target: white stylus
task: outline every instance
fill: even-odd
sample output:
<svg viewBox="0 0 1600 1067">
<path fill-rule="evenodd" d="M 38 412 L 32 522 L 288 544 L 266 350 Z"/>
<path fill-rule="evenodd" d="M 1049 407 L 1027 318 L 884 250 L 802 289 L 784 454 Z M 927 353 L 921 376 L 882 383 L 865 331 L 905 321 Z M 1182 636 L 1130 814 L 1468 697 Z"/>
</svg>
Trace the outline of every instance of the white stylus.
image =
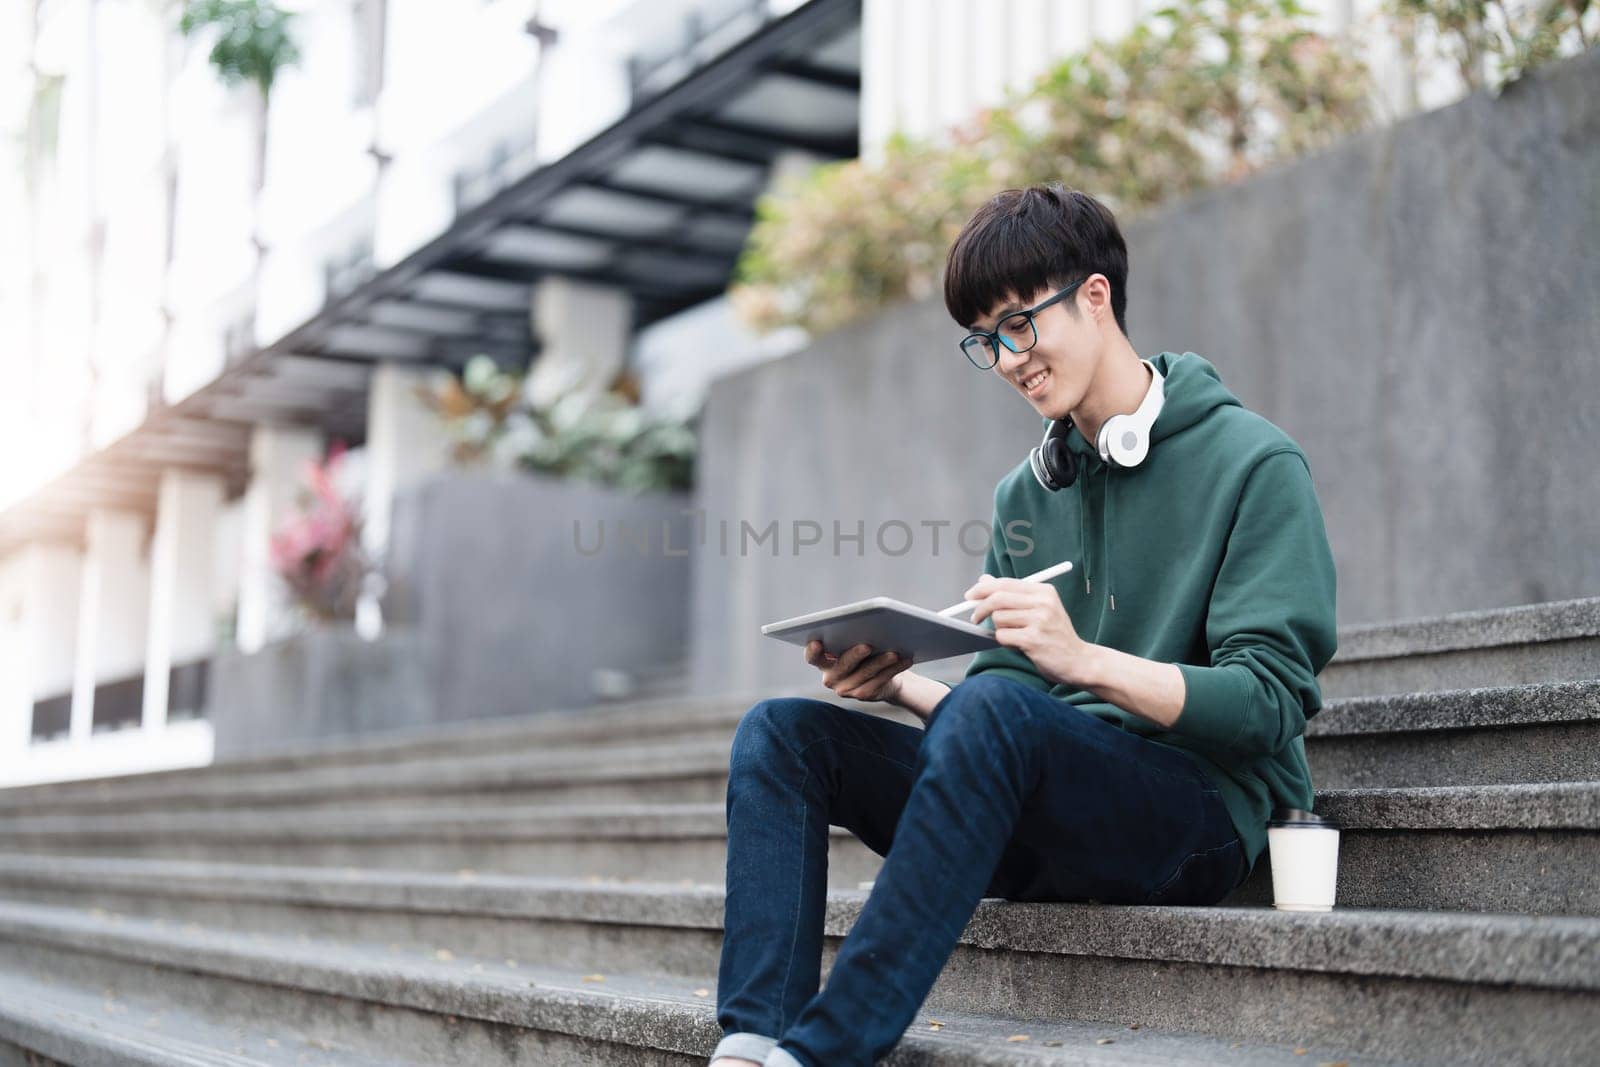
<svg viewBox="0 0 1600 1067">
<path fill-rule="evenodd" d="M 1020 581 L 1031 582 L 1045 581 L 1071 570 L 1073 565 L 1069 560 L 1057 564 L 1023 577 Z M 978 602 L 972 601 L 963 601 L 937 612 L 942 616 L 954 616 L 976 607 Z"/>
</svg>

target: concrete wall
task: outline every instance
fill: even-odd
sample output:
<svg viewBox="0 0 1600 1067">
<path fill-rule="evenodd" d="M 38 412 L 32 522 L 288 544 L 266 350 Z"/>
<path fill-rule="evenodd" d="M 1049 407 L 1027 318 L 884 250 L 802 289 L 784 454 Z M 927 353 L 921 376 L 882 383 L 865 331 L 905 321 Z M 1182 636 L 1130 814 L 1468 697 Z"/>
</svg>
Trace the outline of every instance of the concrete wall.
<svg viewBox="0 0 1600 1067">
<path fill-rule="evenodd" d="M 1130 248 L 1130 337 L 1140 353 L 1193 350 L 1208 358 L 1242 401 L 1287 430 L 1308 451 L 1339 571 L 1341 624 L 1600 594 L 1600 221 L 1600 50 L 1552 68 L 1493 100 L 1483 93 L 1229 188 L 1212 191 L 1124 225 Z M 1038 441 L 1039 420 L 1022 396 L 965 364 L 955 346 L 959 332 L 935 301 L 901 307 L 819 340 L 804 352 L 718 381 L 708 396 L 699 501 L 711 522 L 785 523 L 778 554 L 704 551 L 695 557 L 693 673 L 697 689 L 809 683 L 817 677 L 794 648 L 760 637 L 760 623 L 881 592 L 936 608 L 957 601 L 983 559 L 934 544 L 923 521 L 988 519 L 993 484 Z M 794 519 L 867 526 L 866 548 L 796 547 L 786 524 Z M 895 518 L 917 531 L 910 552 L 894 558 L 873 543 L 873 530 Z"/>
<path fill-rule="evenodd" d="M 421 483 L 396 497 L 389 572 L 392 590 L 385 616 L 414 630 L 420 638 L 436 721 L 475 719 L 586 705 L 598 698 L 595 671 L 680 667 L 689 652 L 684 624 L 690 590 L 689 555 L 692 497 L 677 493 L 636 494 L 522 474 L 466 474 L 452 471 Z M 672 528 L 664 541 L 663 521 Z"/>
</svg>

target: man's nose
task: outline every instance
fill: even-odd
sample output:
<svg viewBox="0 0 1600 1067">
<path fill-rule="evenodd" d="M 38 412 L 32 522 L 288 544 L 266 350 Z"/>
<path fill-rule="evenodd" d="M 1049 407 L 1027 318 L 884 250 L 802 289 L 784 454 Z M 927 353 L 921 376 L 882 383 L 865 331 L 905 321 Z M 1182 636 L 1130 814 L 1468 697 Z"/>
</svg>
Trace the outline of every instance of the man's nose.
<svg viewBox="0 0 1600 1067">
<path fill-rule="evenodd" d="M 999 357 L 996 367 L 1003 375 L 1010 376 L 1028 362 L 1029 352 L 1012 352 L 1010 348 L 1003 343 L 998 343 Z"/>
</svg>

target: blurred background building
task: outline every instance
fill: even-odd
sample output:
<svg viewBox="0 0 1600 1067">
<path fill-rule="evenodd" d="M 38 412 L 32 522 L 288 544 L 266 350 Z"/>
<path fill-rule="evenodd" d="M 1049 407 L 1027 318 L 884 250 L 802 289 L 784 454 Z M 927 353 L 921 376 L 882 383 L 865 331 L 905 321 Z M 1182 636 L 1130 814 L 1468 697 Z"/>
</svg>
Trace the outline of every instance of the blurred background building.
<svg viewBox="0 0 1600 1067">
<path fill-rule="evenodd" d="M 589 0 L 305 0 L 284 4 L 299 57 L 275 72 L 269 92 L 219 79 L 206 35 L 178 31 L 179 4 L 151 0 L 33 0 L 5 5 L 0 33 L 0 153 L 0 675 L 0 785 L 207 763 L 217 750 L 212 718 L 217 656 L 252 657 L 295 631 L 294 610 L 272 567 L 270 535 L 293 509 L 305 462 L 347 445 L 338 485 L 363 501 L 362 543 L 375 560 L 393 560 L 394 501 L 450 464 L 450 440 L 415 388 L 479 355 L 521 373 L 534 397 L 623 389 L 645 409 L 695 414 L 714 379 L 800 349 L 803 331 L 755 334 L 732 313 L 725 293 L 764 190 L 820 161 L 878 156 L 894 131 L 937 138 L 1093 39 L 1122 35 L 1156 2 L 1024 0 Z M 1461 79 L 1392 50 L 1374 68 L 1382 102 L 1394 117 L 1459 96 Z M 1376 5 L 1364 0 L 1311 4 L 1329 33 L 1350 32 Z M 660 624 L 678 644 L 633 653 L 669 665 L 687 657 L 683 620 Z M 601 682 L 578 693 L 518 690 L 528 707 L 603 692 Z M 415 650 L 404 645 L 370 669 L 401 679 Z M 691 582 L 679 572 L 656 591 L 680 612 Z M 363 590 L 370 642 L 379 592 Z M 459 706 L 447 718 L 501 711 Z"/>
</svg>

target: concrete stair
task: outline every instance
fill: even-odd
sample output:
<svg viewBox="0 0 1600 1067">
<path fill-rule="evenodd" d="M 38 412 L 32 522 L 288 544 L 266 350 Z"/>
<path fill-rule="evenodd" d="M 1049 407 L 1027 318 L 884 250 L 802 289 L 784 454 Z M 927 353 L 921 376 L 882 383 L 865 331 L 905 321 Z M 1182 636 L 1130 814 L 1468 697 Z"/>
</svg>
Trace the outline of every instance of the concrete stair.
<svg viewBox="0 0 1600 1067">
<path fill-rule="evenodd" d="M 0 1063 L 701 1063 L 715 1042 L 714 991 L 722 912 L 723 799 L 730 734 L 755 695 L 719 701 L 656 699 L 263 757 L 198 770 L 0 791 Z M 1273 911 L 1266 863 L 1222 908 L 1147 908 L 984 901 L 892 1064 L 1591 1063 L 1600 1037 L 1600 598 L 1348 630 L 1323 680 L 1327 703 L 1306 731 L 1320 810 L 1343 824 L 1338 911 L 1320 916 Z M 826 969 L 882 860 L 837 827 L 832 838 Z"/>
<path fill-rule="evenodd" d="M 749 703 L 695 708 L 674 732 L 659 731 L 654 720 L 676 712 L 658 705 L 615 717 L 603 727 L 553 723 L 544 742 L 531 727 L 450 749 L 391 747 L 382 761 L 361 748 L 288 764 L 269 761 L 83 783 L 56 784 L 0 791 L 0 819 L 28 814 L 238 811 L 288 808 L 341 812 L 447 804 L 453 807 L 722 801 L 732 732 Z M 1306 745 L 1316 784 L 1333 788 L 1600 780 L 1600 683 L 1599 679 L 1333 699 L 1307 724 Z"/>
<path fill-rule="evenodd" d="M 30 1067 L 59 1063 L 102 1067 L 315 1067 L 320 1064 L 347 1067 L 383 1067 L 395 1060 L 363 1056 L 341 1041 L 306 1037 L 282 1026 L 253 1020 L 230 1024 L 180 1004 L 107 985 L 94 989 L 69 985 L 59 980 L 8 972 L 0 975 L 0 1032 L 14 1041 L 0 1040 L 0 1066 Z"/>
<path fill-rule="evenodd" d="M 329 771 L 359 773 L 363 769 L 424 768 L 431 764 L 448 766 L 477 757 L 525 757 L 554 764 L 575 757 L 601 763 L 590 751 L 599 746 L 631 747 L 713 741 L 725 747 L 742 713 L 765 693 L 747 699 L 643 702 L 580 709 L 554 709 L 523 719 L 400 731 L 372 740 L 332 742 L 313 749 L 294 744 L 270 755 L 215 764 L 207 767 L 0 790 L 0 812 L 92 810 L 97 804 L 117 811 L 148 797 L 163 811 L 176 797 L 205 795 L 208 787 L 221 784 L 218 796 L 227 796 L 226 784 Z M 903 720 L 914 724 L 914 716 L 903 715 Z"/>
<path fill-rule="evenodd" d="M 1464 688 L 1476 688 L 1600 677 L 1600 598 L 1590 597 L 1407 621 L 1341 628 L 1337 655 L 1319 679 L 1325 699 Z"/>
<path fill-rule="evenodd" d="M 924 1011 L 1027 1021 L 1103 1012 L 1149 1029 L 1184 1025 L 1186 1012 L 1224 994 L 1232 1005 L 1234 1035 L 1248 1018 L 1258 1040 L 1280 1036 L 1288 1012 L 1296 1042 L 1337 1044 L 1346 1038 L 1341 1020 L 1324 1018 L 1317 1005 L 1371 996 L 1406 1005 L 1382 1021 L 1390 1051 L 1460 1056 L 1490 1040 L 1500 1046 L 1556 1038 L 1548 1021 L 1525 1010 L 1544 996 L 1592 995 L 1600 979 L 1589 965 L 1599 935 L 1588 920 L 1442 914 L 1420 921 L 1409 912 L 1359 911 L 1314 917 L 1253 909 L 1117 908 L 984 902 Z M 713 988 L 721 912 L 720 891 L 656 885 L 620 887 L 479 875 L 465 895 L 458 877 L 375 876 L 300 869 L 191 867 L 179 873 L 125 862 L 36 871 L 30 893 L 44 895 L 53 877 L 64 893 L 54 904 L 0 903 L 0 936 L 50 974 L 66 969 L 69 954 L 193 969 L 212 976 L 310 984 L 330 970 L 350 977 L 320 990 L 329 995 L 408 975 L 477 976 L 492 986 L 530 982 L 564 992 L 613 992 L 615 976 L 693 1005 L 694 990 Z M 867 894 L 837 891 L 830 896 L 828 930 L 833 945 L 848 930 Z M 1559 1042 L 1576 1050 L 1589 1035 L 1579 1015 Z M 86 898 L 130 905 L 126 912 L 82 904 Z M 1465 1007 L 1474 1023 L 1464 1032 L 1458 1017 Z"/>
<path fill-rule="evenodd" d="M 3 820 L 0 834 L 22 852 L 47 855 L 128 856 L 449 871 L 466 868 L 545 876 L 680 879 L 720 884 L 726 844 L 723 806 L 719 803 L 503 809 L 427 809 L 331 814 L 307 822 L 286 820 L 276 812 L 26 817 Z M 1600 782 L 1504 786 L 1331 791 L 1319 794 L 1319 808 L 1342 823 L 1339 901 L 1352 906 L 1438 908 L 1547 914 L 1600 914 Z M 829 884 L 844 889 L 874 877 L 882 860 L 842 828 L 831 830 Z M 1270 903 L 1270 870 L 1262 863 L 1228 903 Z"/>
<path fill-rule="evenodd" d="M 316 1048 L 325 1043 L 360 1061 L 375 1057 L 386 1063 L 502 1065 L 592 1063 L 661 1064 L 702 1062 L 717 1038 L 712 980 L 645 973 L 621 974 L 537 965 L 495 952 L 481 956 L 444 949 L 408 952 L 404 946 L 206 928 L 138 918 L 83 915 L 61 908 L 0 904 L 0 936 L 7 942 L 4 983 L 24 984 L 16 974 L 50 974 L 61 987 L 98 989 L 112 1002 L 132 999 L 128 1015 L 156 1004 L 204 1004 L 208 1021 L 243 1030 L 292 1019 L 293 1034 Z M 1256 1044 L 1105 1022 L 1043 1021 L 941 1008 L 925 1013 L 889 1062 L 907 1064 L 1304 1064 L 1316 1045 Z M 0 1032 L 15 1042 L 8 1010 L 0 1007 Z M 1351 1064 L 1383 1061 L 1340 1058 Z"/>
</svg>

